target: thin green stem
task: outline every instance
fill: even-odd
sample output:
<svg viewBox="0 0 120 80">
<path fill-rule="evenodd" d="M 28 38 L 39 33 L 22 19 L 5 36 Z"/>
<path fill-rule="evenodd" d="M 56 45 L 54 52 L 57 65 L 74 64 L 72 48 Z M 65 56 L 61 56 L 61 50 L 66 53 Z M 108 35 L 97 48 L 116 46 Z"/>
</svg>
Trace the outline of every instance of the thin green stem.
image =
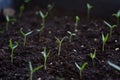
<svg viewBox="0 0 120 80">
<path fill-rule="evenodd" d="M 80 80 L 82 80 L 82 71 L 80 71 Z"/>
<path fill-rule="evenodd" d="M 102 47 L 102 51 L 104 51 L 104 48 L 105 44 L 103 43 Z"/>
<path fill-rule="evenodd" d="M 61 49 L 61 45 L 60 43 L 58 51 L 58 55 L 60 55 Z"/>
<path fill-rule="evenodd" d="M 11 63 L 13 63 L 13 53 L 14 49 L 12 49 L 11 52 Z"/>
<path fill-rule="evenodd" d="M 24 37 L 24 47 L 26 44 L 26 39 L 27 39 L 25 35 Z"/>
<path fill-rule="evenodd" d="M 31 71 L 30 73 L 30 80 L 32 80 L 32 79 L 33 75 L 32 77 L 33 73 Z"/>
</svg>

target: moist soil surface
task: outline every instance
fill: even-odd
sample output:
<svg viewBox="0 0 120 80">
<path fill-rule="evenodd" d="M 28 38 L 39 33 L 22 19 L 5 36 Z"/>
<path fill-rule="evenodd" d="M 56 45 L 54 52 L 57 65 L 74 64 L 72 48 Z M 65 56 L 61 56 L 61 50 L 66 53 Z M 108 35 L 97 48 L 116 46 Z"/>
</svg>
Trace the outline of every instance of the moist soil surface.
<svg viewBox="0 0 120 80">
<path fill-rule="evenodd" d="M 15 15 L 16 21 L 9 24 L 7 32 L 5 29 L 6 21 L 2 21 L 0 24 L 0 31 L 1 29 L 0 36 L 0 80 L 29 80 L 30 69 L 29 66 L 29 61 L 31 61 L 33 68 L 44 64 L 44 58 L 42 53 L 45 47 L 46 47 L 47 51 L 51 50 L 50 54 L 47 60 L 47 66 L 46 70 L 42 68 L 34 73 L 33 76 L 33 80 L 80 80 L 79 71 L 77 67 L 75 66 L 75 62 L 81 66 L 84 62 L 88 63 L 82 73 L 82 80 L 120 80 L 120 72 L 115 69 L 109 65 L 108 65 L 107 61 L 110 61 L 117 65 L 120 65 L 120 49 L 119 51 L 120 45 L 120 26 L 116 27 L 113 31 L 112 35 L 109 39 L 105 46 L 105 50 L 103 52 L 102 49 L 102 42 L 101 35 L 102 31 L 105 34 L 109 33 L 109 27 L 107 26 L 103 23 L 103 19 L 93 18 L 88 19 L 87 21 L 86 16 L 78 15 L 80 18 L 77 29 L 77 32 L 74 32 L 75 24 L 75 19 L 76 13 L 75 15 L 72 11 L 70 12 L 65 11 L 67 10 L 54 9 L 50 12 L 47 18 L 45 23 L 45 27 L 42 32 L 38 32 L 37 29 L 41 28 L 41 18 L 38 12 L 38 10 L 42 10 L 42 11 L 46 12 L 46 10 L 45 10 L 37 8 L 33 9 L 29 9 L 25 11 L 21 18 L 18 17 L 18 13 Z M 15 49 L 14 54 L 13 65 L 10 60 L 11 50 L 9 46 L 9 41 L 11 37 L 13 41 L 17 41 L 20 45 Z M 32 34 L 28 35 L 27 37 L 27 41 L 25 46 L 23 46 L 23 37 L 20 32 L 20 28 L 23 28 L 23 31 L 26 33 L 33 30 Z M 58 57 L 58 45 L 56 41 L 55 37 L 62 39 L 64 36 L 65 38 L 62 43 L 60 55 Z M 94 67 L 92 61 L 89 55 L 94 52 L 95 49 L 96 51 L 96 57 L 94 60 Z M 72 41 L 70 43 L 69 40 L 69 34 L 66 32 L 69 31 L 75 33 L 76 35 L 72 37 Z M 114 20 L 107 21 L 111 24 L 115 24 Z"/>
</svg>

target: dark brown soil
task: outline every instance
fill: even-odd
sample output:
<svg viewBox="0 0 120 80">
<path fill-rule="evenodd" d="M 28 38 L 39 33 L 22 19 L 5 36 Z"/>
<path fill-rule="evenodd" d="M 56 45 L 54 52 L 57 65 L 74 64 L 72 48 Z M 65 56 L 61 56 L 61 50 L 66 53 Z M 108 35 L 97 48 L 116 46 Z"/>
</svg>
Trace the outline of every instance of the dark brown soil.
<svg viewBox="0 0 120 80">
<path fill-rule="evenodd" d="M 92 19 L 92 18 L 88 21 L 87 21 L 85 16 L 78 15 L 81 19 L 79 23 L 78 30 L 78 32 L 76 32 L 76 36 L 72 37 L 72 42 L 69 42 L 69 38 L 66 38 L 63 42 L 60 56 L 57 55 L 58 47 L 56 41 L 55 36 L 61 39 L 62 38 L 66 36 L 69 36 L 67 32 L 68 31 L 74 32 L 75 15 L 77 14 L 72 13 L 72 15 L 69 14 L 69 12 L 65 13 L 61 12 L 61 10 L 57 9 L 58 10 L 53 10 L 49 15 L 46 21 L 45 27 L 43 31 L 39 36 L 39 32 L 35 30 L 40 28 L 41 21 L 41 17 L 40 16 L 35 14 L 38 9 L 33 9 L 35 10 L 26 10 L 23 15 L 22 18 L 18 18 L 16 13 L 16 17 L 17 21 L 10 24 L 9 27 L 8 31 L 1 32 L 0 35 L 0 80 L 29 80 L 30 69 L 29 68 L 29 63 L 27 62 L 31 61 L 34 68 L 40 65 L 43 65 L 44 59 L 43 55 L 40 53 L 42 52 L 44 47 L 46 47 L 47 51 L 51 49 L 51 53 L 47 61 L 47 71 L 43 68 L 39 70 L 33 74 L 33 80 L 79 80 L 79 71 L 75 65 L 75 61 L 76 62 L 80 65 L 84 63 L 84 62 L 88 62 L 88 64 L 83 72 L 83 79 L 81 80 L 120 80 L 120 72 L 113 68 L 108 65 L 107 62 L 108 60 L 118 65 L 120 65 L 120 49 L 119 51 L 120 45 L 120 26 L 119 26 L 113 30 L 113 32 L 112 36 L 109 40 L 105 46 L 105 50 L 103 53 L 101 47 L 102 46 L 101 33 L 103 32 L 104 34 L 109 33 L 109 27 L 108 27 L 103 23 L 103 19 Z M 15 49 L 14 56 L 14 62 L 15 63 L 11 64 L 10 59 L 11 49 L 10 51 L 9 44 L 9 40 L 12 37 L 13 41 L 17 41 L 19 42 L 19 46 Z M 27 37 L 27 43 L 25 47 L 23 47 L 23 38 L 19 31 L 21 27 L 23 28 L 24 32 L 33 31 L 33 33 Z M 94 51 L 95 48 L 97 52 L 96 57 L 95 61 L 94 59 L 95 66 L 93 68 L 91 59 L 89 56 L 90 52 Z M 5 21 L 1 23 L 0 24 L 0 30 L 4 30 L 5 28 Z M 113 23 L 110 19 L 111 23 Z"/>
</svg>

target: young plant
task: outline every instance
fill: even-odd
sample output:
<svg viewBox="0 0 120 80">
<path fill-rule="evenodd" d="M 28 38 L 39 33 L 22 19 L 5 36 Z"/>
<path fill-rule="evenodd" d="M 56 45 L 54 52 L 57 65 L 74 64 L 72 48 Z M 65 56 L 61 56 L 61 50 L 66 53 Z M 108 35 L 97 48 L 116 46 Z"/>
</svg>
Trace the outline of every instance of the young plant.
<svg viewBox="0 0 120 80">
<path fill-rule="evenodd" d="M 39 12 L 42 19 L 42 21 L 41 26 L 42 26 L 39 31 L 43 31 L 43 30 L 45 27 L 45 22 L 48 15 L 48 12 L 45 13 L 45 14 L 41 11 Z"/>
<path fill-rule="evenodd" d="M 61 49 L 62 43 L 65 38 L 64 36 L 61 40 L 59 38 L 55 37 L 56 40 L 58 44 L 58 57 L 60 55 L 61 51 Z"/>
<path fill-rule="evenodd" d="M 81 67 L 76 63 L 75 64 L 76 66 L 79 70 L 80 80 L 82 80 L 82 73 L 86 66 L 87 66 L 87 62 L 84 62 Z"/>
<path fill-rule="evenodd" d="M 117 27 L 117 25 L 110 25 L 108 22 L 104 21 L 104 22 L 110 29 L 109 37 L 111 37 L 113 30 L 113 29 Z"/>
<path fill-rule="evenodd" d="M 96 57 L 96 50 L 94 50 L 93 54 L 91 51 L 90 56 L 90 58 L 92 59 L 93 67 L 94 65 L 94 60 Z"/>
<path fill-rule="evenodd" d="M 87 4 L 87 18 L 89 21 L 91 9 L 94 7 L 88 3 Z"/>
<path fill-rule="evenodd" d="M 115 16 L 117 20 L 117 25 L 119 25 L 119 21 L 120 15 L 120 10 L 118 10 L 118 12 L 113 14 L 112 16 Z"/>
<path fill-rule="evenodd" d="M 106 62 L 112 67 L 118 70 L 119 72 L 120 70 L 120 66 L 117 65 L 109 61 Z"/>
<path fill-rule="evenodd" d="M 37 67 L 33 69 L 32 64 L 33 63 L 29 62 L 30 74 L 30 80 L 34 79 L 33 78 L 33 73 L 34 73 L 39 70 L 44 66 L 42 65 Z"/>
<path fill-rule="evenodd" d="M 6 23 L 6 32 L 8 29 L 8 25 L 9 27 L 10 22 L 16 21 L 16 19 L 12 18 L 10 18 L 7 14 L 5 17 L 7 22 Z"/>
<path fill-rule="evenodd" d="M 109 36 L 109 34 L 104 35 L 102 32 L 102 51 L 104 51 L 104 49 L 105 45 L 108 40 Z"/>
<path fill-rule="evenodd" d="M 44 48 L 44 51 L 42 53 L 44 57 L 44 68 L 46 71 L 46 63 L 51 51 L 49 50 L 47 53 L 46 48 Z"/>
<path fill-rule="evenodd" d="M 23 28 L 20 28 L 20 33 L 22 34 L 24 43 L 23 44 L 24 47 L 26 44 L 27 36 L 31 34 L 33 31 L 32 31 L 25 33 L 23 32 Z"/>
<path fill-rule="evenodd" d="M 14 50 L 18 47 L 18 42 L 15 41 L 14 45 L 11 38 L 10 38 L 9 42 L 9 46 L 11 50 L 11 63 L 13 63 Z"/>
<path fill-rule="evenodd" d="M 77 32 L 78 23 L 80 20 L 79 16 L 76 16 L 75 21 L 75 27 L 74 31 Z"/>
<path fill-rule="evenodd" d="M 75 36 L 76 34 L 69 31 L 66 32 L 69 34 L 69 42 L 72 42 L 72 36 Z"/>
<path fill-rule="evenodd" d="M 25 3 L 29 3 L 31 1 L 29 0 L 24 0 L 24 3 L 21 5 L 19 11 L 20 9 L 19 17 L 21 17 L 25 9 Z"/>
</svg>

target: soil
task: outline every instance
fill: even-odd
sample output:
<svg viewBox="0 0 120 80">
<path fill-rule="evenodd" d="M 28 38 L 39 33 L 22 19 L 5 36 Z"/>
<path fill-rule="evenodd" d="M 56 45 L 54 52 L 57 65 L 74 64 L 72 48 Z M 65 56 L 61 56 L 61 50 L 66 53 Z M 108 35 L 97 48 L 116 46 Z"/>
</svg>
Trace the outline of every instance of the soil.
<svg viewBox="0 0 120 80">
<path fill-rule="evenodd" d="M 1 29 L 0 36 L 0 80 L 29 80 L 30 69 L 29 68 L 29 62 L 30 60 L 34 69 L 36 67 L 44 64 L 44 58 L 41 52 L 42 52 L 44 47 L 48 50 L 46 51 L 51 50 L 50 56 L 48 57 L 47 64 L 47 68 L 45 71 L 44 68 L 43 68 L 37 71 L 33 74 L 33 80 L 80 80 L 79 75 L 79 71 L 77 67 L 75 66 L 75 62 L 81 65 L 85 62 L 89 63 L 88 64 L 83 71 L 82 76 L 83 74 L 82 80 L 120 80 L 120 72 L 108 65 L 107 61 L 110 61 L 118 65 L 120 65 L 120 55 L 119 57 L 120 49 L 120 26 L 116 27 L 113 31 L 112 35 L 109 39 L 105 46 L 105 51 L 102 51 L 101 45 L 102 47 L 101 33 L 103 32 L 104 34 L 109 33 L 109 27 L 108 27 L 103 23 L 103 19 L 95 18 L 90 18 L 89 21 L 86 18 L 86 16 L 80 15 L 80 20 L 78 24 L 76 35 L 72 37 L 72 42 L 69 42 L 69 34 L 66 32 L 69 31 L 74 32 L 75 16 L 75 12 L 69 12 L 65 10 L 57 9 L 53 9 L 50 13 L 46 20 L 45 27 L 43 31 L 39 34 L 36 30 L 40 28 L 41 21 L 41 17 L 37 13 L 38 9 L 43 11 L 43 9 L 36 8 L 34 9 L 30 9 L 26 10 L 21 18 L 18 18 L 18 12 L 15 17 L 17 20 L 14 22 L 10 23 L 7 31 L 5 31 L 5 25 L 6 21 L 1 22 L 0 25 L 0 31 Z M 14 58 L 13 65 L 10 61 L 10 58 L 11 50 L 9 47 L 9 40 L 11 37 L 13 41 L 18 41 L 19 45 L 15 50 L 14 53 Z M 19 30 L 20 30 L 21 26 L 25 32 L 33 31 L 33 33 L 27 36 L 27 42 L 25 48 L 23 45 L 23 38 Z M 58 57 L 57 51 L 58 53 L 58 45 L 56 41 L 55 37 L 61 38 L 66 37 L 63 42 L 62 45 L 61 53 Z M 90 57 L 90 52 L 94 52 L 95 48 L 96 50 L 96 57 L 94 61 L 94 66 L 92 65 L 92 61 Z M 109 19 L 111 20 L 107 20 L 112 24 L 115 24 L 115 20 Z"/>
</svg>

